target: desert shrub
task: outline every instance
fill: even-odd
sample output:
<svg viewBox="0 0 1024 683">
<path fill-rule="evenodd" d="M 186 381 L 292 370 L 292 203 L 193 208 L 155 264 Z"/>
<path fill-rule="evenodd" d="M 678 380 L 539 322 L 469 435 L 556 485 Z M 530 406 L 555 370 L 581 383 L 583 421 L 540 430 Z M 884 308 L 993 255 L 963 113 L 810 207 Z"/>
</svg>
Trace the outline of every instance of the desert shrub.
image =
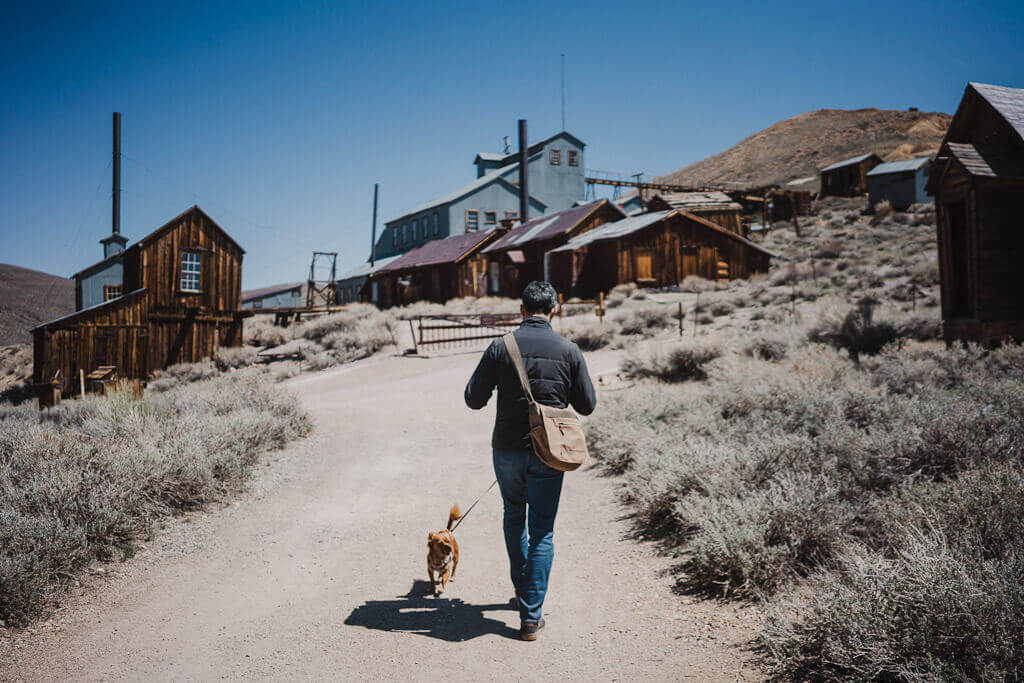
<svg viewBox="0 0 1024 683">
<path fill-rule="evenodd" d="M 909 314 L 899 318 L 895 323 L 899 338 L 911 339 L 919 341 L 925 341 L 941 339 L 943 335 L 942 323 L 938 316 L 929 316 L 921 314 Z"/>
<path fill-rule="evenodd" d="M 333 367 L 339 364 L 339 360 L 335 355 L 328 351 L 316 351 L 304 356 L 302 367 L 311 371 L 317 371 Z"/>
<path fill-rule="evenodd" d="M 631 377 L 638 378 L 651 377 L 671 382 L 706 379 L 707 375 L 705 365 L 722 354 L 722 348 L 717 342 L 705 341 L 674 344 L 667 348 L 660 345 L 650 348 L 635 347 L 627 352 L 621 367 L 624 373 Z"/>
<path fill-rule="evenodd" d="M 250 347 L 222 347 L 216 350 L 214 361 L 218 369 L 222 371 L 250 366 L 256 363 L 258 356 L 258 349 Z"/>
<path fill-rule="evenodd" d="M 639 308 L 620 311 L 610 317 L 612 323 L 618 326 L 622 334 L 649 337 L 672 325 L 673 321 L 669 311 L 657 308 Z"/>
<path fill-rule="evenodd" d="M 263 449 L 274 448 L 309 432 L 310 424 L 293 396 L 263 382 L 254 374 L 233 373 L 210 381 L 181 385 L 161 393 L 147 392 L 141 400 L 134 400 L 128 386 L 105 396 L 65 402 L 39 416 L 33 406 L 0 410 L 0 619 L 22 624 L 41 610 L 75 571 L 94 559 L 118 557 L 149 524 L 163 515 L 200 506 L 242 482 Z"/>
<path fill-rule="evenodd" d="M 165 391 L 176 388 L 182 385 L 212 378 L 220 374 L 217 367 L 212 360 L 204 360 L 194 363 L 184 363 L 172 365 L 164 369 L 158 370 L 153 373 L 151 381 L 147 385 L 150 390 L 158 392 Z"/>
<path fill-rule="evenodd" d="M 826 259 L 835 259 L 842 255 L 843 251 L 843 243 L 839 240 L 834 239 L 825 242 L 820 245 L 815 253 L 815 257 Z"/>
<path fill-rule="evenodd" d="M 779 327 L 772 327 L 757 334 L 753 334 L 749 340 L 742 346 L 742 352 L 753 358 L 768 361 L 778 361 L 786 358 L 791 349 L 801 344 L 803 340 L 803 335 L 801 331 L 793 329 L 786 329 Z"/>
<path fill-rule="evenodd" d="M 731 301 L 721 300 L 711 304 L 709 308 L 710 313 L 714 316 L 724 316 L 732 314 L 736 310 L 736 306 Z"/>
<path fill-rule="evenodd" d="M 271 364 L 269 368 L 269 375 L 275 381 L 279 382 L 296 376 L 301 373 L 301 366 L 299 362 L 293 361 L 282 361 Z"/>
<path fill-rule="evenodd" d="M 898 339 L 897 328 L 889 321 L 875 321 L 874 312 L 877 305 L 877 300 L 865 297 L 852 309 L 839 316 L 823 316 L 818 327 L 812 330 L 809 336 L 812 341 L 827 343 L 846 350 L 855 361 L 862 355 L 875 355 L 886 345 Z"/>
<path fill-rule="evenodd" d="M 713 282 L 699 276 L 693 275 L 689 275 L 683 279 L 679 286 L 680 290 L 686 292 L 693 292 L 698 293 L 712 291 L 716 289 L 716 284 Z"/>
<path fill-rule="evenodd" d="M 376 311 L 360 317 L 344 328 L 338 329 L 321 339 L 323 346 L 330 350 L 338 362 L 348 362 L 373 355 L 386 347 L 395 343 L 393 332 L 388 318 L 385 314 Z"/>
<path fill-rule="evenodd" d="M 33 359 L 31 345 L 26 344 L 4 347 L 0 347 L 0 402 L 20 402 L 35 395 L 32 386 Z"/>
<path fill-rule="evenodd" d="M 876 219 L 881 220 L 893 213 L 893 209 L 890 200 L 885 200 L 878 203 L 874 206 L 874 215 Z"/>
<path fill-rule="evenodd" d="M 273 347 L 281 345 L 292 339 L 291 328 L 275 325 L 269 316 L 256 316 L 244 323 L 244 334 L 246 343 L 254 346 L 265 347 Z"/>
<path fill-rule="evenodd" d="M 614 337 L 614 332 L 611 325 L 592 321 L 574 321 L 564 321 L 559 331 L 568 339 L 578 345 L 582 351 L 594 351 L 609 345 Z"/>
</svg>

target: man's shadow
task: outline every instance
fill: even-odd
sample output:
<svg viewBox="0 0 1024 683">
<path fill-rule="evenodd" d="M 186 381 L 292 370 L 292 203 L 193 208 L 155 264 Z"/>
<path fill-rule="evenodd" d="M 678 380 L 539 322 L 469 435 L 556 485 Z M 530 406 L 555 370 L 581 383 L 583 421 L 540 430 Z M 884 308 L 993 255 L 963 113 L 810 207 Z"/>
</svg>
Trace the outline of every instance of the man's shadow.
<svg viewBox="0 0 1024 683">
<path fill-rule="evenodd" d="M 429 581 L 415 580 L 409 592 L 397 599 L 391 600 L 369 601 L 354 609 L 344 623 L 348 625 L 386 631 L 401 631 L 420 634 L 451 642 L 466 641 L 483 635 L 494 634 L 512 638 L 518 633 L 503 622 L 483 616 L 486 611 L 514 611 L 511 603 L 480 605 L 467 604 L 458 598 L 432 597 Z"/>
</svg>

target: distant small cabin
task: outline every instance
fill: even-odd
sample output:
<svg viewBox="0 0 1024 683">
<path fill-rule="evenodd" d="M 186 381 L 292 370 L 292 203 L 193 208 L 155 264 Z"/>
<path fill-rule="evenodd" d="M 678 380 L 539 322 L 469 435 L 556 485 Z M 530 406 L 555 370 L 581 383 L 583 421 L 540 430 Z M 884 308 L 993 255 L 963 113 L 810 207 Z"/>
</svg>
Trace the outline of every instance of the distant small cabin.
<svg viewBox="0 0 1024 683">
<path fill-rule="evenodd" d="M 371 288 L 376 288 L 377 304 L 382 307 L 400 306 L 423 300 L 441 303 L 454 298 L 486 295 L 487 289 L 485 259 L 479 254 L 483 248 L 505 233 L 502 229 L 486 232 L 469 232 L 429 242 L 398 257 L 369 276 L 368 281 Z"/>
<path fill-rule="evenodd" d="M 940 149 L 928 187 L 936 205 L 944 335 L 947 340 L 966 340 L 989 343 L 1006 338 L 1024 339 L 1024 299 L 1021 295 L 1021 265 L 1024 261 L 1024 234 L 1021 229 L 1024 212 L 1024 90 L 969 82 Z"/>
<path fill-rule="evenodd" d="M 633 216 L 590 230 L 547 254 L 549 277 L 557 290 L 573 296 L 592 296 L 621 284 L 632 283 L 650 287 L 675 286 L 687 276 L 694 275 L 713 280 L 747 278 L 756 273 L 767 272 L 773 254 L 736 233 L 695 215 L 675 210 L 664 210 Z"/>
<path fill-rule="evenodd" d="M 693 192 L 665 192 L 654 196 L 647 202 L 646 211 L 676 210 L 697 216 L 737 234 L 742 234 L 742 220 L 743 206 L 722 191 L 697 191 Z"/>
<path fill-rule="evenodd" d="M 930 201 L 926 188 L 931 167 L 931 157 L 922 157 L 912 159 L 883 163 L 874 167 L 866 176 L 870 207 L 887 200 L 894 209 L 903 210 L 916 203 L 924 203 Z"/>
<path fill-rule="evenodd" d="M 78 386 L 80 371 L 85 374 L 111 367 L 118 378 L 145 379 L 154 371 L 176 363 L 195 362 L 212 356 L 219 346 L 241 346 L 243 314 L 240 310 L 242 262 L 244 250 L 207 214 L 196 205 L 126 249 L 126 240 L 117 233 L 103 240 L 105 259 L 75 275 L 79 311 L 34 327 L 34 380 L 37 386 L 57 378 L 68 383 L 69 388 Z"/>
<path fill-rule="evenodd" d="M 864 195 L 867 191 L 867 173 L 884 160 L 875 153 L 869 153 L 836 162 L 819 170 L 821 190 L 821 196 L 835 196 L 848 197 Z"/>
<path fill-rule="evenodd" d="M 306 283 L 299 282 L 276 285 L 242 292 L 241 299 L 241 309 L 246 310 L 252 309 L 257 310 L 264 309 L 301 307 L 306 305 L 306 297 L 305 293 Z"/>
<path fill-rule="evenodd" d="M 518 298 L 527 284 L 533 280 L 549 279 L 545 269 L 544 253 L 564 244 L 570 239 L 606 223 L 622 219 L 626 216 L 619 208 L 605 198 L 597 201 L 539 217 L 517 226 L 489 244 L 480 252 L 486 260 L 488 276 L 488 293 L 493 295 Z"/>
</svg>

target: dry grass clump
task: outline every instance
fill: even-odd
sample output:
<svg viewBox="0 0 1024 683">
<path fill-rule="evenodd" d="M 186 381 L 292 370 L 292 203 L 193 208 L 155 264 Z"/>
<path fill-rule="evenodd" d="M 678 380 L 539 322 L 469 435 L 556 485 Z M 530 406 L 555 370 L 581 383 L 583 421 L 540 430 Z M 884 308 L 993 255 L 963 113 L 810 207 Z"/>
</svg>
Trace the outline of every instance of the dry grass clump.
<svg viewBox="0 0 1024 683">
<path fill-rule="evenodd" d="M 8 401 L 13 403 L 20 402 L 34 395 L 32 385 L 33 361 L 31 345 L 26 344 L 0 347 L 0 402 Z"/>
<path fill-rule="evenodd" d="M 444 304 L 422 301 L 413 303 L 406 306 L 389 309 L 388 313 L 401 320 L 411 319 L 423 315 L 441 315 L 445 314 L 460 315 L 519 313 L 521 300 L 509 298 L 488 296 L 486 297 L 467 297 L 448 300 Z"/>
<path fill-rule="evenodd" d="M 148 392 L 136 402 L 127 386 L 106 397 L 91 397 L 62 404 L 41 414 L 32 406 L 0 407 L 0 619 L 20 624 L 43 611 L 77 570 L 94 559 L 124 558 L 131 555 L 133 542 L 155 519 L 179 511 L 199 507 L 243 481 L 263 449 L 276 448 L 309 432 L 310 424 L 293 396 L 250 375 L 235 373 L 211 381 L 178 386 L 161 393 Z"/>
<path fill-rule="evenodd" d="M 707 377 L 705 365 L 723 354 L 721 343 L 705 338 L 697 341 L 674 343 L 670 346 L 659 345 L 652 347 L 634 347 L 628 350 L 622 364 L 621 368 L 626 375 L 635 378 L 655 378 L 669 382 L 679 382 L 689 380 L 701 380 Z"/>
<path fill-rule="evenodd" d="M 878 302 L 871 298 L 864 298 L 853 308 L 834 307 L 823 315 L 820 324 L 809 333 L 810 340 L 831 344 L 837 348 L 845 349 L 856 362 L 863 355 L 875 355 L 887 345 L 899 339 L 900 335 L 895 325 L 889 321 L 875 319 L 875 312 Z"/>
<path fill-rule="evenodd" d="M 147 385 L 150 391 L 161 392 L 217 376 L 221 372 L 212 360 L 204 360 L 194 363 L 185 363 L 177 364 L 155 371 Z"/>
<path fill-rule="evenodd" d="M 219 370 L 224 371 L 252 366 L 257 362 L 258 356 L 258 351 L 255 347 L 222 347 L 217 349 L 214 358 L 214 362 Z"/>
<path fill-rule="evenodd" d="M 620 311 L 609 317 L 612 323 L 617 326 L 621 334 L 650 337 L 675 324 L 672 316 L 673 312 L 662 308 L 633 308 Z"/>
<path fill-rule="evenodd" d="M 683 582 L 693 589 L 756 597 L 778 608 L 764 635 L 765 649 L 785 679 L 879 678 L 1004 679 L 1024 657 L 1020 626 L 1024 621 L 1024 558 L 1019 541 L 1024 529 L 1024 346 L 1008 345 L 996 350 L 906 342 L 855 362 L 846 351 L 829 344 L 797 342 L 765 363 L 756 349 L 720 357 L 704 382 L 649 384 L 604 403 L 587 425 L 593 454 L 624 475 L 628 494 L 642 521 L 673 545 L 686 545 Z"/>
<path fill-rule="evenodd" d="M 593 351 L 607 346 L 612 343 L 616 333 L 610 324 L 593 321 L 586 321 L 575 319 L 563 321 L 559 327 L 558 331 L 569 340 L 577 344 L 582 351 Z"/>
</svg>

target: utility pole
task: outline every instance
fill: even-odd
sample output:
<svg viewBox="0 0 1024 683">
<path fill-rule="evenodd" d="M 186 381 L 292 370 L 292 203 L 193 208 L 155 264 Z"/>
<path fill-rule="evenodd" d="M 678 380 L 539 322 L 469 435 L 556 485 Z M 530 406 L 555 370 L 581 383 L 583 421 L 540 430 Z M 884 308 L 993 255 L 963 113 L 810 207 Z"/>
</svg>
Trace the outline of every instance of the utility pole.
<svg viewBox="0 0 1024 683">
<path fill-rule="evenodd" d="M 527 120 L 521 118 L 518 122 L 519 150 L 519 164 L 520 218 L 521 222 L 526 222 L 529 218 L 528 163 Z"/>
<path fill-rule="evenodd" d="M 378 196 L 379 184 L 375 182 L 374 189 L 373 209 L 372 220 L 371 243 L 371 256 L 370 261 L 371 269 L 374 265 L 375 261 L 376 230 L 376 226 L 378 203 Z"/>
<path fill-rule="evenodd" d="M 637 191 L 642 211 L 646 211 L 646 208 L 643 193 L 643 187 L 641 181 L 643 176 L 643 172 L 639 172 L 630 176 L 635 179 Z"/>
</svg>

